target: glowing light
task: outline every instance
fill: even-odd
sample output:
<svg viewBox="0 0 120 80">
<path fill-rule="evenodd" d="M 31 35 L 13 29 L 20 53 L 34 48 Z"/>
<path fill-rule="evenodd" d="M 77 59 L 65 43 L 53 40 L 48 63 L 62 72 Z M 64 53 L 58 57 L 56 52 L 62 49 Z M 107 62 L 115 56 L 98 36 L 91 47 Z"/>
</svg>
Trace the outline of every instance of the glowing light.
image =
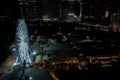
<svg viewBox="0 0 120 80">
<path fill-rule="evenodd" d="M 29 47 L 29 41 L 28 34 L 27 25 L 26 25 L 24 20 L 23 19 L 19 19 L 18 22 L 17 30 L 15 31 L 17 31 L 16 36 L 16 40 L 17 48 L 18 56 L 15 63 L 14 64 L 14 65 L 19 64 L 19 65 L 23 64 L 24 60 L 25 61 L 27 65 L 32 63 L 31 52 L 30 48 Z"/>
<path fill-rule="evenodd" d="M 38 54 L 34 51 L 33 54 L 34 55 Z"/>
<path fill-rule="evenodd" d="M 29 77 L 29 80 L 33 80 L 33 78 L 31 77 Z"/>
</svg>

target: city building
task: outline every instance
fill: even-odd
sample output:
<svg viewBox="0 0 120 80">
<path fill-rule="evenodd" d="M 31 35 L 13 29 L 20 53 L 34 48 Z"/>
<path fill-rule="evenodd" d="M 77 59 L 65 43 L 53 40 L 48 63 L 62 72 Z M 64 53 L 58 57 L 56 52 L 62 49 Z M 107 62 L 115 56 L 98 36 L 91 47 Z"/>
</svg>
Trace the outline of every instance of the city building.
<svg viewBox="0 0 120 80">
<path fill-rule="evenodd" d="M 39 14 L 42 19 L 44 17 L 42 16 L 47 16 L 49 18 L 59 18 L 59 11 L 60 5 L 59 7 L 60 3 L 59 2 L 60 0 L 55 1 L 57 0 L 37 0 L 37 5 L 39 9 Z"/>
<path fill-rule="evenodd" d="M 26 21 L 28 26 L 37 26 L 40 19 L 38 11 L 38 6 L 36 4 L 36 0 L 18 0 L 20 9 L 21 18 L 25 18 Z"/>
</svg>

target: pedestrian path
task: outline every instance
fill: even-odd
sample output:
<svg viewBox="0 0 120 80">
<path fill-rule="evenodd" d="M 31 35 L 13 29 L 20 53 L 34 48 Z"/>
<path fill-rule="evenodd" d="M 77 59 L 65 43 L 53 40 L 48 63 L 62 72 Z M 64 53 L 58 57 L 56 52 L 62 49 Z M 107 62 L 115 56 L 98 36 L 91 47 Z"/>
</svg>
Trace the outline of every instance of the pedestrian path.
<svg viewBox="0 0 120 80">
<path fill-rule="evenodd" d="M 16 60 L 16 54 L 13 54 L 11 55 L 5 60 L 6 61 L 2 63 L 0 67 L 0 73 L 8 73 L 10 70 L 14 61 Z"/>
</svg>

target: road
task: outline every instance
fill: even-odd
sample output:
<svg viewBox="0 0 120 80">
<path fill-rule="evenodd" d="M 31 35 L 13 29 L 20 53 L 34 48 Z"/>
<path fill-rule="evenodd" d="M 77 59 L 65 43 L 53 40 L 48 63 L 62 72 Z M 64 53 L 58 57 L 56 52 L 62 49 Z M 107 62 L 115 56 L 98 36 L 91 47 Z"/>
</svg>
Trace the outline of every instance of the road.
<svg viewBox="0 0 120 80">
<path fill-rule="evenodd" d="M 36 68 L 28 68 L 30 69 L 26 69 L 25 72 L 24 79 L 27 80 L 53 80 L 51 76 L 48 71 L 35 69 Z M 3 80 L 20 80 L 21 76 L 21 72 L 23 71 L 18 70 L 13 72 L 12 72 L 0 79 Z"/>
<path fill-rule="evenodd" d="M 2 63 L 2 65 L 0 67 L 0 73 L 8 73 L 8 72 L 10 69 L 13 63 L 16 59 L 17 55 L 16 54 L 12 54 L 4 61 L 6 62 Z"/>
</svg>

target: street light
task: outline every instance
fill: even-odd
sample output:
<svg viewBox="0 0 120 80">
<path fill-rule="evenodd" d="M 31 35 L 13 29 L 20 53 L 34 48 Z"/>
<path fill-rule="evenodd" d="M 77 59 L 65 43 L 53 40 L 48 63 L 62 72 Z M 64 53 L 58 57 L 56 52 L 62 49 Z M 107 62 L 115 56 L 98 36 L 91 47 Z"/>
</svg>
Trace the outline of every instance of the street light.
<svg viewBox="0 0 120 80">
<path fill-rule="evenodd" d="M 35 51 L 34 50 L 33 55 L 36 55 L 38 53 Z"/>
</svg>

